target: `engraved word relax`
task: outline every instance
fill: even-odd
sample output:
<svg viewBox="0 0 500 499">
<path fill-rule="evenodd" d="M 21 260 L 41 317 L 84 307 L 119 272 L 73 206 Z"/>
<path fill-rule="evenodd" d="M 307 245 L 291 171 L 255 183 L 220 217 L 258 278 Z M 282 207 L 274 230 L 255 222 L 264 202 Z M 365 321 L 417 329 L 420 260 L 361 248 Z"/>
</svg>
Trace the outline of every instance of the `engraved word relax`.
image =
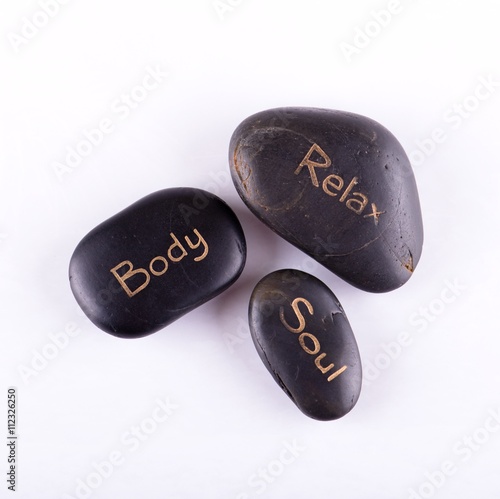
<svg viewBox="0 0 500 499">
<path fill-rule="evenodd" d="M 282 323 L 288 331 L 301 335 L 298 337 L 300 345 L 305 352 L 311 355 L 315 355 L 319 353 L 321 349 L 321 346 L 317 338 L 313 335 L 307 332 L 303 332 L 305 328 L 305 319 L 298 307 L 299 303 L 304 303 L 306 306 L 310 314 L 313 315 L 314 311 L 312 304 L 307 299 L 299 297 L 293 300 L 291 306 L 299 321 L 299 325 L 296 329 L 288 324 L 284 317 L 284 308 L 280 307 L 279 315 Z M 320 353 L 314 361 L 315 365 L 323 375 L 334 369 L 334 364 L 332 363 L 325 367 L 320 362 L 326 357 L 326 353 Z M 330 382 L 345 371 L 348 367 L 344 365 L 344 366 L 329 375 L 327 379 Z M 313 349 L 306 345 L 306 338 L 312 342 Z"/>
<path fill-rule="evenodd" d="M 313 144 L 309 151 L 295 171 L 295 175 L 299 175 L 305 165 L 307 166 L 313 186 L 319 187 L 319 184 L 315 168 L 327 168 L 331 166 L 332 162 L 330 158 L 319 145 Z M 340 203 L 346 202 L 346 207 L 361 216 L 369 201 L 367 196 L 359 192 L 352 192 L 352 197 L 347 199 L 355 185 L 358 185 L 358 178 L 354 177 L 350 182 L 345 190 L 338 199 Z M 330 174 L 322 181 L 322 189 L 328 196 L 336 197 L 344 189 L 344 179 L 338 175 L 334 174 Z M 378 225 L 380 215 L 384 214 L 386 211 L 379 211 L 375 203 L 371 203 L 372 213 L 363 216 L 366 218 L 373 218 L 375 225 Z M 315 152 L 324 159 L 325 163 L 319 163 L 311 160 L 311 155 Z"/>
<path fill-rule="evenodd" d="M 133 271 L 133 264 L 128 260 L 123 261 L 109 271 L 116 277 L 116 278 L 129 297 L 132 297 L 147 287 L 150 281 L 150 273 L 155 276 L 161 276 L 166 273 L 169 267 L 169 261 L 163 256 L 157 256 L 150 261 L 149 268 L 149 272 L 143 268 L 138 268 Z M 167 256 L 170 261 L 175 263 L 179 262 L 188 254 L 187 251 L 174 233 L 169 233 L 173 241 L 167 251 Z M 197 229 L 193 229 L 193 233 L 198 237 L 198 242 L 192 242 L 188 236 L 184 236 L 185 241 L 190 249 L 194 250 L 198 248 L 202 245 L 204 251 L 193 259 L 197 262 L 203 260 L 207 255 L 209 250 L 208 245 Z M 138 287 L 132 291 L 125 281 L 137 274 L 143 274 L 145 278 L 144 282 Z M 123 274 L 117 272 L 124 266 L 128 266 L 128 270 Z"/>
</svg>

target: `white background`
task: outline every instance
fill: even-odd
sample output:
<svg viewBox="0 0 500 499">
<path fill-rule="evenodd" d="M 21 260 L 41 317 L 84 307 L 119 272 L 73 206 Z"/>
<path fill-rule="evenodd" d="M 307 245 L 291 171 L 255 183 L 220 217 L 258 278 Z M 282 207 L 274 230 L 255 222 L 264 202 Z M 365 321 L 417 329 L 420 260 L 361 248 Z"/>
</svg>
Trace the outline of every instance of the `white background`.
<svg viewBox="0 0 500 499">
<path fill-rule="evenodd" d="M 8 386 L 18 387 L 18 471 L 16 496 L 6 490 L 7 448 L 2 441 L 0 496 L 38 499 L 63 497 L 203 499 L 270 498 L 409 498 L 413 489 L 422 497 L 490 499 L 500 497 L 498 424 L 489 415 L 500 412 L 498 302 L 499 153 L 500 71 L 498 1 L 403 0 L 383 29 L 372 13 L 396 5 L 387 1 L 316 1 L 222 0 L 217 10 L 211 0 L 126 2 L 115 0 L 68 1 L 41 28 L 26 27 L 28 21 L 45 22 L 40 5 L 32 0 L 1 1 L 0 156 L 1 408 L 0 435 L 6 434 L 6 398 Z M 247 211 L 229 179 L 227 153 L 231 133 L 244 118 L 263 109 L 288 105 L 311 106 L 345 110 L 369 116 L 390 129 L 411 155 L 423 209 L 425 236 L 423 257 L 412 279 L 402 289 L 378 296 L 352 288 L 271 232 Z M 79 310 L 68 286 L 67 265 L 77 243 L 94 226 L 149 193 L 170 186 L 191 186 L 209 189 L 227 201 L 240 218 L 248 240 L 248 262 L 240 279 L 230 290 L 154 335 L 138 340 L 121 340 L 98 330 Z M 344 419 L 325 423 L 306 418 L 273 381 L 256 354 L 246 326 L 247 301 L 255 283 L 267 273 L 286 266 L 309 271 L 327 283 L 343 303 L 358 341 L 366 375 L 359 403 Z M 114 128 L 73 170 L 58 175 L 55 166 L 105 117 Z M 160 68 L 159 84 L 145 95 L 138 89 L 149 68 Z M 176 407 L 165 421 L 156 424 L 150 417 L 159 416 L 158 398 Z M 117 107 L 121 95 L 133 92 L 144 99 L 133 108 Z M 94 467 L 118 453 L 122 460 L 110 470 L 103 465 L 100 477 Z M 344 44 L 362 44 L 366 27 L 371 37 L 349 57 Z M 142 424 L 145 441 L 131 440 L 131 431 Z M 63 331 L 74 323 L 81 333 L 69 339 Z M 398 348 L 395 343 L 405 331 L 408 342 Z M 444 464 L 452 476 L 435 473 Z M 429 142 L 436 127 L 440 143 Z M 295 457 L 283 449 L 296 445 Z M 480 81 L 491 80 L 489 92 Z"/>
</svg>

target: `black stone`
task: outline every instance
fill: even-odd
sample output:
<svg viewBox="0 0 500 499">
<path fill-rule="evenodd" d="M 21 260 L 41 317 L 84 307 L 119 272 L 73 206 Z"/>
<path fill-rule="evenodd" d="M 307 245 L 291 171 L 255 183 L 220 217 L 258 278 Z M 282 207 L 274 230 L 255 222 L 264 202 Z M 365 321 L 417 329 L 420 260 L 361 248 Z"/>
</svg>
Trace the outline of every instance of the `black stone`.
<svg viewBox="0 0 500 499">
<path fill-rule="evenodd" d="M 317 420 L 335 420 L 347 414 L 356 404 L 361 390 L 362 376 L 361 362 L 355 338 L 344 311 L 334 294 L 324 283 L 311 275 L 295 270 L 279 270 L 268 275 L 259 282 L 252 293 L 249 309 L 249 319 L 251 335 L 260 357 L 274 379 L 303 413 Z"/>
<path fill-rule="evenodd" d="M 232 177 L 239 195 L 255 215 L 278 234 L 354 286 L 370 292 L 385 292 L 398 288 L 410 278 L 420 258 L 423 241 L 422 219 L 416 184 L 410 163 L 401 145 L 389 131 L 369 118 L 345 112 L 305 108 L 282 108 L 262 112 L 248 118 L 239 125 L 231 139 L 229 157 Z"/>
<path fill-rule="evenodd" d="M 244 266 L 246 255 L 246 243 L 241 226 L 236 216 L 226 203 L 211 193 L 192 188 L 172 188 L 156 192 L 143 198 L 96 227 L 79 243 L 71 259 L 69 271 L 71 288 L 81 308 L 94 324 L 108 333 L 121 337 L 132 338 L 148 335 L 166 326 L 190 311 L 219 294 L 236 281 Z"/>
</svg>

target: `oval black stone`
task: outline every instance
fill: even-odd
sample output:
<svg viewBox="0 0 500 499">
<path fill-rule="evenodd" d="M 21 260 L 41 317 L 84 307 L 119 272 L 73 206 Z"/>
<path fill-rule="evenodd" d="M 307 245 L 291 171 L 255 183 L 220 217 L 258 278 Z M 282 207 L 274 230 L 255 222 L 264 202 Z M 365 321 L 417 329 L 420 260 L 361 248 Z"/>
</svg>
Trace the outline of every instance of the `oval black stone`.
<svg viewBox="0 0 500 499">
<path fill-rule="evenodd" d="M 370 292 L 385 292 L 398 288 L 410 278 L 421 256 L 423 237 L 422 219 L 416 184 L 410 163 L 401 145 L 387 129 L 369 118 L 345 112 L 305 108 L 282 108 L 262 112 L 248 118 L 239 125 L 231 139 L 229 157 L 232 177 L 238 193 L 253 213 L 278 234 L 354 286 Z"/>
<path fill-rule="evenodd" d="M 343 309 L 333 292 L 322 282 L 313 276 L 297 270 L 286 269 L 273 272 L 262 279 L 256 286 L 251 296 L 249 308 L 249 319 L 251 335 L 260 357 L 274 379 L 303 413 L 312 418 L 325 421 L 337 419 L 348 413 L 355 405 L 359 397 L 362 380 L 362 370 L 360 356 L 354 335 Z"/>
<path fill-rule="evenodd" d="M 70 262 L 69 273 L 71 288 L 80 306 L 93 323 L 110 334 L 128 338 L 145 336 L 159 330 L 225 290 L 238 278 L 244 267 L 246 256 L 246 242 L 241 226 L 236 216 L 226 203 L 213 194 L 195 188 L 170 188 L 148 195 L 99 225 L 83 238 L 75 250 Z"/>
</svg>

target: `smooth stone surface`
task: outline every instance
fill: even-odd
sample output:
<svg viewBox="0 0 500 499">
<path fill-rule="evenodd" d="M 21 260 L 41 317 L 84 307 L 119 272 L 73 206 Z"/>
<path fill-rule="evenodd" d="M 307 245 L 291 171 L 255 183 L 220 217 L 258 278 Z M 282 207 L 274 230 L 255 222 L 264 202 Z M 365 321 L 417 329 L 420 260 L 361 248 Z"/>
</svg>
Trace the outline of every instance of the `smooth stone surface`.
<svg viewBox="0 0 500 499">
<path fill-rule="evenodd" d="M 113 335 L 129 338 L 145 336 L 159 330 L 220 293 L 234 283 L 243 269 L 246 256 L 246 243 L 241 226 L 236 216 L 226 203 L 213 194 L 195 188 L 172 188 L 156 192 L 143 198 L 96 227 L 79 243 L 71 259 L 69 271 L 71 288 L 81 308 L 95 325 Z"/>
<path fill-rule="evenodd" d="M 421 256 L 423 237 L 422 219 L 416 184 L 410 163 L 401 145 L 389 131 L 371 119 L 346 112 L 307 108 L 281 108 L 262 112 L 248 118 L 239 125 L 231 139 L 229 155 L 231 174 L 238 193 L 253 213 L 278 234 L 354 286 L 370 292 L 386 292 L 398 288 L 410 278 Z"/>
<path fill-rule="evenodd" d="M 347 414 L 356 404 L 361 390 L 362 376 L 361 360 L 355 338 L 344 311 L 332 291 L 322 282 L 313 276 L 297 270 L 286 269 L 273 272 L 262 279 L 256 286 L 252 294 L 249 307 L 249 319 L 251 335 L 260 357 L 274 379 L 303 413 L 312 418 L 320 420 L 335 420 Z"/>
</svg>

